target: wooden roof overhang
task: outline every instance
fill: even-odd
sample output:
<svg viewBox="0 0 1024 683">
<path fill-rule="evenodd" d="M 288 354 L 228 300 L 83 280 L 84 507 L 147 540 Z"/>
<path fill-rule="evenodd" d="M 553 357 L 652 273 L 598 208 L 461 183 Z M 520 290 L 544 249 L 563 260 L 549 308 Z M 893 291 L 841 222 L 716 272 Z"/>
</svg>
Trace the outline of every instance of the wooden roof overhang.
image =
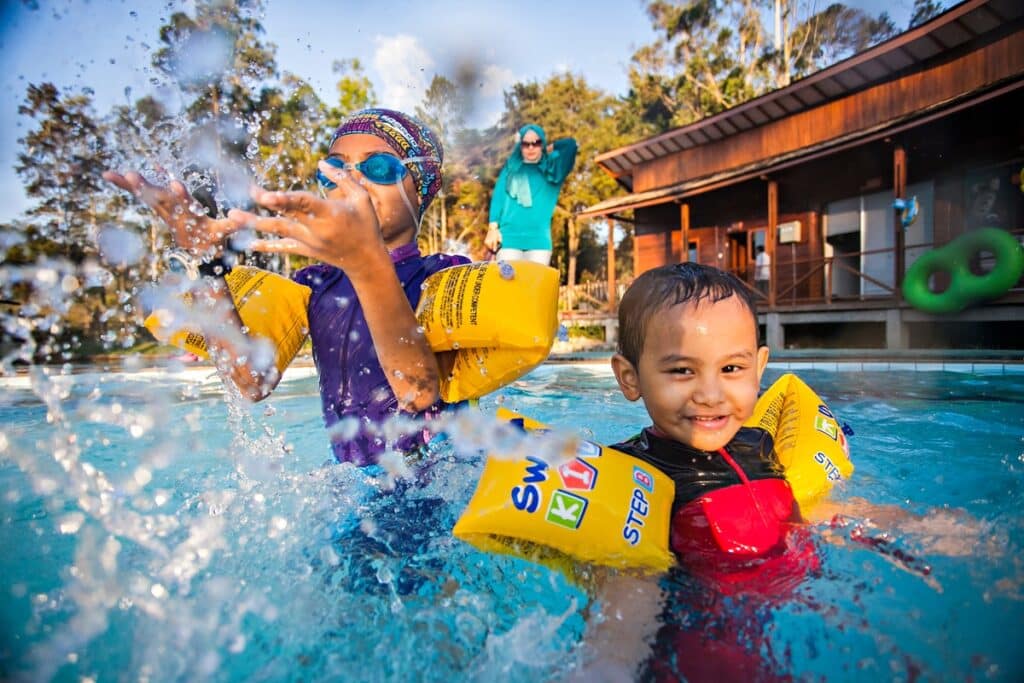
<svg viewBox="0 0 1024 683">
<path fill-rule="evenodd" d="M 924 24 L 785 87 L 699 121 L 597 156 L 596 161 L 625 187 L 631 191 L 633 173 L 638 166 L 696 147 L 710 144 L 839 99 L 922 68 L 926 64 L 984 39 L 988 33 L 995 35 L 1024 18 L 1024 3 L 1019 0 L 968 0 Z M 762 173 L 780 163 L 780 157 L 762 160 L 743 168 L 725 171 L 710 178 L 694 179 L 668 187 L 655 189 L 605 201 L 584 210 L 580 216 L 607 215 L 614 211 L 662 203 L 671 197 L 681 197 L 695 189 L 719 182 L 740 182 L 746 173 Z M 832 139 L 826 143 L 780 155 L 805 157 L 849 142 Z M 857 138 L 870 135 L 872 131 L 866 129 L 847 136 Z M 885 128 L 901 125 L 890 121 Z"/>
<path fill-rule="evenodd" d="M 619 212 L 671 202 L 679 202 L 686 198 L 740 183 L 891 136 L 1024 88 L 1024 73 L 1013 78 L 976 92 L 966 94 L 959 98 L 941 103 L 872 128 L 864 129 L 839 138 L 722 172 L 657 189 L 608 199 L 587 208 L 576 214 L 580 218 L 607 216 L 616 217 Z"/>
</svg>

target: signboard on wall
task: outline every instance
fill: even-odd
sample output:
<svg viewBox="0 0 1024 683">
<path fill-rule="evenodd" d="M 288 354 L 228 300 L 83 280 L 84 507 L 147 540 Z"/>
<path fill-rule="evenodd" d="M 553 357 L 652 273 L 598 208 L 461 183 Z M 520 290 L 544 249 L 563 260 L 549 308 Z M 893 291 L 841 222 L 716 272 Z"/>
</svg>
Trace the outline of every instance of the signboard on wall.
<svg viewBox="0 0 1024 683">
<path fill-rule="evenodd" d="M 801 242 L 801 222 L 797 220 L 778 224 L 777 228 L 778 236 L 778 242 L 782 244 Z"/>
</svg>

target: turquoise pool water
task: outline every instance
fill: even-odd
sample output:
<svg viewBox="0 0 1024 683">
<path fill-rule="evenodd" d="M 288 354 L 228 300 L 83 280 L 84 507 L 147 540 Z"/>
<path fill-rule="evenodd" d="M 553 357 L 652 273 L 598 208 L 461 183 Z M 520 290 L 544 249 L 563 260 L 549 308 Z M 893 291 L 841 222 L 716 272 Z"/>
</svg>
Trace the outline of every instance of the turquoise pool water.
<svg viewBox="0 0 1024 683">
<path fill-rule="evenodd" d="M 470 495 L 481 465 L 472 450 L 488 444 L 494 427 L 488 418 L 466 412 L 451 428 L 462 448 L 445 447 L 426 484 L 388 489 L 388 474 L 322 464 L 328 453 L 314 377 L 287 380 L 267 403 L 245 408 L 227 406 L 215 379 L 199 374 L 88 373 L 46 377 L 38 370 L 34 388 L 8 381 L 0 400 L 0 678 L 36 680 L 558 680 L 580 665 L 586 622 L 601 606 L 559 573 L 515 558 L 484 554 L 452 538 L 450 530 Z M 1019 557 L 1024 526 L 1024 375 L 993 376 L 942 372 L 800 372 L 855 431 L 851 441 L 857 472 L 835 498 L 898 507 L 916 516 L 902 521 L 812 528 L 822 567 L 785 598 L 763 605 L 753 626 L 774 669 L 804 680 L 1020 680 L 1024 674 L 1016 630 L 1024 620 L 1024 570 Z M 481 403 L 486 417 L 497 403 L 606 444 L 626 437 L 644 425 L 643 408 L 622 400 L 607 369 L 598 365 L 547 365 Z M 676 599 L 662 618 L 670 622 L 686 617 L 686 600 Z M 854 527 L 872 542 L 856 542 Z"/>
</svg>

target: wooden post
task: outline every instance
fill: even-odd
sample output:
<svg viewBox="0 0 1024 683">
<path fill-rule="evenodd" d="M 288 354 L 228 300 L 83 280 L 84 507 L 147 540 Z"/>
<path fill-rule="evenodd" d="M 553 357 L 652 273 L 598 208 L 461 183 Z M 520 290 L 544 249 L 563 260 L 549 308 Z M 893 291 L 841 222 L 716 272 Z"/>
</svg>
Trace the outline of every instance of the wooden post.
<svg viewBox="0 0 1024 683">
<path fill-rule="evenodd" d="M 776 181 L 772 180 L 768 182 L 768 221 L 765 250 L 770 260 L 770 274 L 768 304 L 769 308 L 773 308 L 776 303 L 777 279 L 777 257 L 776 253 L 778 214 L 778 186 Z"/>
<path fill-rule="evenodd" d="M 680 208 L 681 244 L 681 255 L 680 262 L 687 262 L 689 259 L 688 254 L 688 250 L 690 226 L 690 208 L 688 203 L 681 203 Z"/>
<path fill-rule="evenodd" d="M 616 262 L 615 256 L 614 235 L 614 221 L 610 216 L 607 220 L 608 231 L 607 244 L 607 274 L 608 302 L 609 310 L 614 312 L 617 307 L 616 276 L 615 268 Z"/>
<path fill-rule="evenodd" d="M 901 220 L 901 211 L 894 208 L 894 284 L 897 300 L 900 296 L 905 267 L 905 232 Z M 894 197 L 906 199 L 907 167 L 906 150 L 901 146 L 896 146 L 893 151 L 893 185 Z"/>
<path fill-rule="evenodd" d="M 574 290 L 576 283 L 577 252 L 578 248 L 578 233 L 576 223 L 577 219 L 575 216 L 571 216 L 568 221 L 567 227 L 568 235 L 568 253 L 567 276 L 567 310 L 574 310 L 575 302 Z"/>
</svg>

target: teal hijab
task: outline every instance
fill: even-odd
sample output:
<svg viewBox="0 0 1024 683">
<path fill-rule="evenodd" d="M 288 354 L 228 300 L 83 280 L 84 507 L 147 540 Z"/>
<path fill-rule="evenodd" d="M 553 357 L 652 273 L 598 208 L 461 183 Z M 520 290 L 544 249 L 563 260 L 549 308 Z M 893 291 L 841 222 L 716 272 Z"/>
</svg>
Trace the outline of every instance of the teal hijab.
<svg viewBox="0 0 1024 683">
<path fill-rule="evenodd" d="M 521 147 L 517 144 L 515 149 L 505 164 L 506 180 L 506 191 L 508 195 L 524 208 L 532 207 L 532 198 L 526 166 L 530 166 L 523 160 Z M 532 131 L 538 135 L 542 146 L 542 155 L 540 161 L 535 165 L 545 179 L 553 184 L 558 184 L 556 164 L 547 151 L 547 145 L 545 132 L 541 127 L 535 124 L 527 124 L 520 128 L 517 141 L 521 141 L 528 132 Z"/>
</svg>

